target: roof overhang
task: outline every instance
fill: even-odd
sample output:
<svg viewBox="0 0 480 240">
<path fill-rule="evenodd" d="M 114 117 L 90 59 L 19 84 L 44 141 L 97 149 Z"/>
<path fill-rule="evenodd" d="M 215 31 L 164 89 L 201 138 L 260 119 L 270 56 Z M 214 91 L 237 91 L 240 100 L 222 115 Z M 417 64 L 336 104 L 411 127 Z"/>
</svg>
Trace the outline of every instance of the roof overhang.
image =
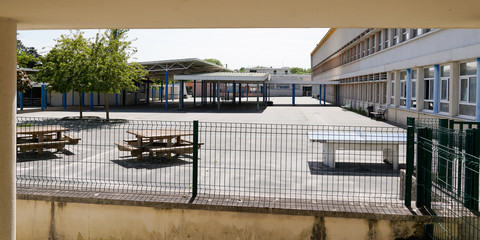
<svg viewBox="0 0 480 240">
<path fill-rule="evenodd" d="M 255 0 L 234 1 L 212 0 L 190 1 L 144 0 L 84 0 L 80 1 L 62 0 L 50 0 L 46 1 L 30 0 L 1 0 L 0 5 L 0 17 L 11 19 L 17 22 L 20 30 L 42 29 L 121 28 L 269 28 L 310 28 L 317 27 L 362 28 L 367 27 L 381 28 L 385 27 L 390 28 L 412 27 L 425 28 L 480 28 L 479 15 L 480 1 L 476 0 L 451 1 L 447 0 L 406 0 L 399 2 L 387 2 L 380 0 L 359 1 L 355 0 L 332 1 L 328 0 L 308 0 L 288 1 L 266 0 L 259 1 Z M 245 16 L 245 6 L 254 6 L 248 8 L 248 17 Z"/>
<path fill-rule="evenodd" d="M 155 61 L 139 62 L 149 73 L 149 79 L 155 79 L 164 80 L 166 75 L 167 70 L 169 76 L 188 74 L 208 73 L 215 72 L 233 72 L 229 69 L 197 58 L 189 58 L 185 59 L 179 59 L 163 60 Z"/>
<path fill-rule="evenodd" d="M 178 75 L 174 76 L 174 80 L 197 80 L 211 82 L 226 82 L 231 83 L 229 82 L 248 83 L 262 83 L 270 80 L 270 75 L 267 73 L 244 73 L 220 72 L 218 73 L 195 74 L 189 75 Z"/>
</svg>

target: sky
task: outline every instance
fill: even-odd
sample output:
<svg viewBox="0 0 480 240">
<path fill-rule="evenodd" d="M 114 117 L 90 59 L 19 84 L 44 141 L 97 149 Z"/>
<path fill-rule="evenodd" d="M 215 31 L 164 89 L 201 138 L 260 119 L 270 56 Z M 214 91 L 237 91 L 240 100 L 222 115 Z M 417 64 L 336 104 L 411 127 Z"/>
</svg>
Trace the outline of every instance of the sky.
<svg viewBox="0 0 480 240">
<path fill-rule="evenodd" d="M 217 58 L 230 69 L 238 69 L 242 67 L 253 67 L 257 66 L 274 67 L 293 67 L 310 68 L 310 54 L 326 33 L 328 28 L 311 28 L 307 29 L 133 29 L 128 32 L 128 39 L 133 41 L 133 45 L 137 50 L 132 61 L 148 61 L 189 58 Z M 18 31 L 18 38 L 26 47 L 35 47 L 40 54 L 45 55 L 55 44 L 55 40 L 63 34 L 68 34 L 70 30 L 34 30 L 30 31 Z M 96 33 L 105 31 L 103 30 L 82 30 L 87 37 L 94 37 Z"/>
</svg>

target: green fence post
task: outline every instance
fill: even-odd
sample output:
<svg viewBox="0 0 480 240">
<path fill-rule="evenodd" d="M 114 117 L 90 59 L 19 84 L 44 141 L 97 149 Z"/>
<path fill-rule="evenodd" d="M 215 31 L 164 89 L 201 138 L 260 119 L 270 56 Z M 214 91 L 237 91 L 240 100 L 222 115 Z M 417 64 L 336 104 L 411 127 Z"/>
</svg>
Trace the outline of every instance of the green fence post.
<svg viewBox="0 0 480 240">
<path fill-rule="evenodd" d="M 424 174 L 424 166 L 425 156 L 424 151 L 425 153 L 425 142 L 424 144 L 426 137 L 426 128 L 422 127 L 417 129 L 417 175 L 416 173 L 417 181 L 417 192 L 416 207 L 418 208 L 422 208 L 425 204 L 425 200 L 424 195 L 425 191 Z"/>
<path fill-rule="evenodd" d="M 189 202 L 190 203 L 192 203 L 195 199 L 197 195 L 198 191 L 198 120 L 194 120 L 196 121 L 193 121 L 193 161 L 192 182 L 192 196 Z"/>
<path fill-rule="evenodd" d="M 447 164 L 451 164 L 451 162 L 448 157 L 450 155 L 448 152 L 448 119 L 439 119 L 439 129 L 438 127 L 439 135 L 439 145 L 437 154 L 438 158 L 438 177 L 440 181 L 438 181 L 439 185 L 443 187 L 447 187 Z"/>
<path fill-rule="evenodd" d="M 407 207 L 411 207 L 411 201 L 412 183 L 412 179 L 414 164 L 414 135 L 415 129 L 414 131 L 414 126 L 409 125 L 407 128 L 407 150 L 406 148 L 407 154 L 406 166 L 405 187 L 405 206 Z"/>
<path fill-rule="evenodd" d="M 424 174 L 425 182 L 424 180 L 425 185 L 424 189 L 425 193 L 425 206 L 427 209 L 431 209 L 432 184 L 432 154 L 433 150 L 432 141 L 432 130 L 431 128 L 427 128 L 427 133 L 426 137 L 428 142 L 427 142 L 425 151 L 424 152 Z"/>
<path fill-rule="evenodd" d="M 478 211 L 478 203 L 479 191 L 478 187 L 479 181 L 478 167 L 479 161 L 479 152 L 477 144 L 480 144 L 480 141 L 478 141 L 479 129 L 466 129 L 465 150 L 465 188 L 464 203 L 465 207 L 473 211 Z"/>
</svg>

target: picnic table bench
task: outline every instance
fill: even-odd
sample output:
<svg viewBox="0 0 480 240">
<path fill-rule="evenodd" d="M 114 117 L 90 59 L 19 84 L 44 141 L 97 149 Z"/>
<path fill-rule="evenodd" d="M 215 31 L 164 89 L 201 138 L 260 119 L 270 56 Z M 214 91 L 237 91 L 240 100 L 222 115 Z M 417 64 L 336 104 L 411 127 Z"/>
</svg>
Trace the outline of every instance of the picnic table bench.
<svg viewBox="0 0 480 240">
<path fill-rule="evenodd" d="M 399 145 L 406 144 L 406 134 L 393 132 L 374 132 L 352 131 L 326 131 L 322 132 L 308 132 L 309 141 L 323 143 L 323 163 L 331 168 L 335 168 L 336 154 L 337 149 L 338 150 L 376 151 L 383 151 L 382 159 L 392 164 L 394 170 L 397 170 L 399 166 Z"/>
<path fill-rule="evenodd" d="M 69 131 L 69 129 L 58 125 L 44 125 L 42 126 L 32 126 L 18 127 L 16 128 L 17 142 L 17 147 L 20 152 L 24 152 L 33 150 L 37 151 L 39 155 L 42 155 L 45 149 L 55 149 L 60 152 L 66 145 L 72 145 L 77 144 L 81 139 L 77 137 L 72 134 L 63 133 Z"/>
<path fill-rule="evenodd" d="M 193 135 L 193 133 L 189 131 L 185 131 L 174 129 L 156 129 L 154 130 L 145 130 L 127 131 L 127 133 L 133 134 L 137 139 L 124 139 L 124 142 L 117 142 L 114 144 L 118 147 L 119 151 L 130 151 L 132 156 L 136 156 L 139 161 L 142 157 L 143 152 L 148 152 L 150 156 L 155 154 L 158 158 L 166 153 L 167 160 L 170 159 L 172 154 L 180 155 L 183 154 L 193 153 L 194 143 L 181 138 L 184 137 Z M 198 145 L 199 149 L 203 143 L 199 143 Z"/>
</svg>

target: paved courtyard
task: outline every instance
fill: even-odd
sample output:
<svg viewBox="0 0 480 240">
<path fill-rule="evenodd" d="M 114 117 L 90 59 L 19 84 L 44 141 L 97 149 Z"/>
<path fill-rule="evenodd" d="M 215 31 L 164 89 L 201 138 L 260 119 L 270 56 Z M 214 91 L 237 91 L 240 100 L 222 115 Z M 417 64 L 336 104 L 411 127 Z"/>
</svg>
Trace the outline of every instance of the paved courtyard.
<svg viewBox="0 0 480 240">
<path fill-rule="evenodd" d="M 19 121 L 35 120 L 28 124 L 61 124 L 82 138 L 78 145 L 67 146 L 62 152 L 47 152 L 42 156 L 29 153 L 19 153 L 17 166 L 18 186 L 42 186 L 64 189 L 80 189 L 90 188 L 100 191 L 143 192 L 155 191 L 189 195 L 192 187 L 192 157 L 188 154 L 167 161 L 146 155 L 139 161 L 127 151 L 119 151 L 114 144 L 130 137 L 126 130 L 170 128 L 192 131 L 192 120 L 200 120 L 199 141 L 204 143 L 199 152 L 199 193 L 205 195 L 223 195 L 245 200 L 259 198 L 346 201 L 399 203 L 399 170 L 393 170 L 391 165 L 384 162 L 382 142 L 377 144 L 377 149 L 356 148 L 352 151 L 342 150 L 336 151 L 337 167 L 333 168 L 324 165 L 325 154 L 322 143 L 310 141 L 307 134 L 311 132 L 333 131 L 337 134 L 361 130 L 366 132 L 375 131 L 391 134 L 404 133 L 401 129 L 334 106 L 319 106 L 318 100 L 308 97 L 296 98 L 296 106 L 291 106 L 291 98 L 272 98 L 273 105 L 257 111 L 255 102 L 238 104 L 224 103 L 219 112 L 216 105 L 199 106 L 193 107 L 192 99 L 186 102 L 186 108 L 178 111 L 178 104 L 172 103 L 169 111 L 165 112 L 163 103 L 111 108 L 111 118 L 132 120 L 114 124 L 79 121 L 45 121 L 39 117 L 58 118 L 78 115 L 77 109 L 50 108 L 46 111 L 28 109 L 18 114 Z M 104 112 L 99 109 L 85 111 L 84 116 L 104 116 Z M 398 152 L 400 164 L 404 163 L 404 147 L 402 144 Z"/>
</svg>

